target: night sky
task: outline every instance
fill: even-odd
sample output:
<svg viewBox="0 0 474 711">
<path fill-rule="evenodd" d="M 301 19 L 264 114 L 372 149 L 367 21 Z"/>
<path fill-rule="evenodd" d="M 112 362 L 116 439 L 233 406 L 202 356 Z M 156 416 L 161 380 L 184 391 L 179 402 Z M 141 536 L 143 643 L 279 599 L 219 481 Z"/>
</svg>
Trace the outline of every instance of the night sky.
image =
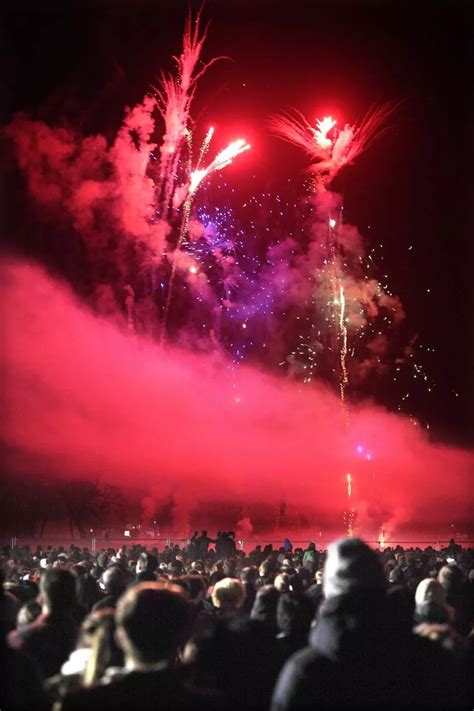
<svg viewBox="0 0 474 711">
<path fill-rule="evenodd" d="M 400 297 L 407 313 L 404 329 L 407 339 L 417 332 L 420 343 L 436 349 L 422 364 L 439 386 L 432 396 L 418 392 L 414 413 L 431 421 L 435 436 L 464 444 L 472 442 L 472 252 L 472 182 L 468 156 L 473 126 L 470 96 L 473 66 L 469 40 L 473 28 L 467 2 L 332 2 L 208 0 L 202 16 L 211 22 L 203 58 L 224 55 L 230 58 L 214 66 L 200 83 L 192 114 L 197 120 L 210 121 L 221 131 L 221 139 L 244 134 L 253 146 L 248 172 L 232 176 L 240 195 L 268 188 L 284 193 L 288 177 L 302 184 L 307 161 L 298 150 L 273 138 L 266 129 L 268 115 L 295 106 L 309 116 L 331 113 L 342 121 L 356 122 L 374 104 L 389 100 L 400 101 L 389 132 L 344 172 L 335 187 L 344 194 L 346 218 L 360 229 L 370 245 L 383 244 L 383 269 L 388 274 L 392 291 Z M 188 3 L 180 0 L 123 2 L 43 2 L 36 4 L 7 1 L 3 27 L 2 123 L 7 125 L 15 112 L 24 111 L 51 124 L 70 123 L 86 134 L 100 132 L 111 138 L 121 123 L 124 107 L 141 100 L 161 69 L 172 69 L 171 54 L 178 53 Z M 9 183 L 6 240 L 8 247 L 48 263 L 48 247 L 22 226 L 23 210 L 21 192 L 10 161 L 6 161 Z"/>
</svg>

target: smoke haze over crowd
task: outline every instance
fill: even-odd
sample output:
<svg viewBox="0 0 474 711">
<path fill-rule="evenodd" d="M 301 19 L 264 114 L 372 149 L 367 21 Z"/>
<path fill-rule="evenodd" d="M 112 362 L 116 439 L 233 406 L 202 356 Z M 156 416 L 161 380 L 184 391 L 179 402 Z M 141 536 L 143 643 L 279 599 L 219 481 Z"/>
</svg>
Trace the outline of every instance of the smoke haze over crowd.
<svg viewBox="0 0 474 711">
<path fill-rule="evenodd" d="M 6 392 L 6 408 L 3 415 L 4 466 L 21 476 L 48 473 L 60 477 L 96 477 L 129 487 L 139 482 L 173 491 L 189 512 L 197 500 L 210 501 L 233 497 L 249 503 L 286 501 L 290 505 L 314 508 L 320 521 L 336 528 L 345 504 L 345 470 L 353 472 L 354 489 L 360 503 L 360 525 L 372 530 L 385 523 L 421 519 L 434 528 L 452 518 L 459 524 L 469 522 L 468 478 L 473 468 L 472 454 L 431 443 L 408 421 L 367 403 L 351 412 L 351 433 L 346 434 L 338 397 L 321 385 L 311 390 L 301 390 L 297 383 L 282 381 L 251 368 L 241 368 L 236 392 L 223 355 L 197 357 L 176 348 L 161 349 L 154 343 L 134 337 L 84 308 L 65 285 L 58 283 L 37 266 L 4 258 L 1 271 L 5 345 L 2 356 L 2 368 Z M 372 454 L 370 463 L 357 455 L 359 443 Z M 435 505 L 442 492 L 443 508 Z"/>
</svg>

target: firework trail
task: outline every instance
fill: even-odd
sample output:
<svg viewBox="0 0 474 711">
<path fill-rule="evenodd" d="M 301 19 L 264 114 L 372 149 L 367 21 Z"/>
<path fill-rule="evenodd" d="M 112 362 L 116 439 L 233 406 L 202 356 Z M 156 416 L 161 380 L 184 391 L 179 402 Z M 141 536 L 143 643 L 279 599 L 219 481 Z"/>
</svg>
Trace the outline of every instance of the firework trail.
<svg viewBox="0 0 474 711">
<path fill-rule="evenodd" d="M 238 139 L 230 143 L 227 147 L 220 151 L 206 168 L 199 168 L 200 164 L 208 149 L 215 129 L 211 127 L 207 133 L 200 150 L 199 159 L 195 170 L 190 171 L 187 195 L 184 201 L 181 225 L 178 239 L 173 256 L 180 250 L 187 236 L 193 200 L 203 180 L 213 173 L 222 170 L 232 163 L 233 159 L 251 147 L 244 139 Z M 165 341 L 167 324 L 177 266 L 177 261 L 174 257 L 168 287 L 167 296 L 164 309 L 160 340 L 162 345 Z"/>
<path fill-rule="evenodd" d="M 158 100 L 158 106 L 165 125 L 165 131 L 160 149 L 159 176 L 157 183 L 157 201 L 161 206 L 161 216 L 166 219 L 172 204 L 172 200 L 182 145 L 186 138 L 190 116 L 190 109 L 194 96 L 197 82 L 211 65 L 224 57 L 217 57 L 210 60 L 200 70 L 196 70 L 207 33 L 207 26 L 200 32 L 200 11 L 194 21 L 190 12 L 186 21 L 183 39 L 182 53 L 177 57 L 173 57 L 177 66 L 175 75 L 162 72 L 158 87 L 153 87 Z"/>
<path fill-rule="evenodd" d="M 194 195 L 202 181 L 213 172 L 220 171 L 231 163 L 233 159 L 251 147 L 244 139 L 237 139 L 231 143 L 217 155 L 214 159 L 206 168 L 202 169 L 198 168 L 191 173 L 189 188 L 189 194 Z"/>
<path fill-rule="evenodd" d="M 338 251 L 338 236 L 337 223 L 334 218 L 329 217 L 328 222 L 328 237 L 327 244 L 328 260 L 330 264 L 330 283 L 332 294 L 332 304 L 335 308 L 333 321 L 338 329 L 339 359 L 339 366 L 340 376 L 339 385 L 340 399 L 346 422 L 346 426 L 348 426 L 348 412 L 345 403 L 345 391 L 349 381 L 346 360 L 348 352 L 348 333 L 346 321 L 346 299 L 342 273 Z M 318 123 L 322 128 L 325 121 L 325 126 L 330 128 L 335 123 L 328 118 L 323 121 Z M 321 128 L 320 132 L 321 136 L 320 139 L 322 143 L 326 139 L 326 131 Z"/>
<path fill-rule="evenodd" d="M 352 476 L 349 472 L 346 475 L 347 496 L 348 504 L 348 510 L 344 512 L 343 519 L 346 526 L 347 532 L 347 537 L 352 537 L 354 532 L 354 526 L 356 518 L 357 513 L 355 509 L 351 506 L 352 496 Z"/>
<path fill-rule="evenodd" d="M 324 193 L 342 169 L 353 162 L 369 145 L 375 138 L 383 134 L 387 129 L 385 122 L 394 109 L 394 104 L 384 104 L 368 113 L 358 126 L 346 124 L 340 131 L 336 126 L 336 121 L 329 116 L 316 120 L 315 127 L 311 125 L 301 112 L 276 115 L 270 120 L 270 129 L 280 138 L 303 149 L 312 161 L 308 169 L 313 179 L 313 188 L 316 193 Z M 337 221 L 329 214 L 328 225 L 327 253 L 329 284 L 332 295 L 330 302 L 333 315 L 330 321 L 335 322 L 338 329 L 339 359 L 339 389 L 341 406 L 344 413 L 346 429 L 349 425 L 348 412 L 345 401 L 345 393 L 349 382 L 347 366 L 348 344 L 348 334 L 346 320 L 346 297 L 343 280 L 342 260 L 338 248 Z M 352 537 L 356 513 L 355 509 L 351 508 L 352 482 L 351 475 L 347 474 L 347 491 L 349 506 L 344 518 L 348 535 Z M 336 306 L 336 313 L 332 310 Z"/>
<path fill-rule="evenodd" d="M 340 380 L 340 396 L 342 404 L 344 405 L 345 397 L 345 389 L 348 383 L 348 376 L 346 364 L 347 350 L 347 328 L 345 320 L 345 296 L 344 287 L 341 282 L 340 286 L 339 305 L 340 313 L 339 326 L 342 337 L 342 342 L 340 350 L 341 382 Z"/>
</svg>

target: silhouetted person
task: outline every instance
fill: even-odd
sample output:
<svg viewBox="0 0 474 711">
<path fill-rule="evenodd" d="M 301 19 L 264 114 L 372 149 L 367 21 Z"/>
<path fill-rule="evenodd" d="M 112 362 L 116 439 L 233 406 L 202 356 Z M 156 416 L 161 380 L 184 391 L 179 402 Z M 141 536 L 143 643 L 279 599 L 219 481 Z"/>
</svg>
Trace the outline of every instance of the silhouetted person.
<svg viewBox="0 0 474 711">
<path fill-rule="evenodd" d="M 137 582 L 156 582 L 156 572 L 158 565 L 158 561 L 155 555 L 146 552 L 142 552 L 139 557 L 136 566 L 136 578 Z"/>
<path fill-rule="evenodd" d="M 179 647 L 186 639 L 191 611 L 180 587 L 169 584 L 163 585 L 159 583 L 145 582 L 128 589 L 118 603 L 116 617 L 118 643 L 125 655 L 125 673 L 108 684 L 78 691 L 65 697 L 62 707 L 63 711 L 83 710 L 88 711 L 97 709 L 103 711 L 120 709 L 138 711 L 212 708 L 212 700 L 184 686 L 174 669 L 174 662 Z"/>
<path fill-rule="evenodd" d="M 118 600 L 125 590 L 127 585 L 127 577 L 125 572 L 120 566 L 112 565 L 105 570 L 102 576 L 101 582 L 105 593 L 105 596 L 98 602 L 92 608 L 94 611 L 107 608 L 115 608 L 117 604 Z"/>
<path fill-rule="evenodd" d="M 239 579 L 225 577 L 214 585 L 212 593 L 212 601 L 215 608 L 217 616 L 230 617 L 241 614 L 241 610 L 244 601 L 245 595 L 243 586 Z"/>
<path fill-rule="evenodd" d="M 1 671 L 0 690 L 0 708 L 4 711 L 47 711 L 49 707 L 36 666 L 33 660 L 21 653 L 7 646 L 5 619 L 3 576 L 0 570 L 0 667 Z"/>
<path fill-rule="evenodd" d="M 10 647 L 27 655 L 35 661 L 43 678 L 49 677 L 59 672 L 61 666 L 75 646 L 78 630 L 78 626 L 73 617 L 74 606 L 76 602 L 75 589 L 75 579 L 69 571 L 58 569 L 52 569 L 45 572 L 40 581 L 40 595 L 42 611 L 39 617 L 32 623 L 25 625 L 10 633 L 8 640 Z"/>
<path fill-rule="evenodd" d="M 281 594 L 278 601 L 276 614 L 279 633 L 276 640 L 276 646 L 282 664 L 295 652 L 307 646 L 310 627 L 314 616 L 314 609 L 312 601 L 308 597 L 301 593 L 295 593 L 290 592 Z"/>
<path fill-rule="evenodd" d="M 279 596 L 280 594 L 273 585 L 265 585 L 258 589 L 250 615 L 251 619 L 260 622 L 272 636 L 276 635 L 278 631 L 276 619 L 276 612 Z"/>
<path fill-rule="evenodd" d="M 317 624 L 310 634 L 310 646 L 289 658 L 279 677 L 273 696 L 272 711 L 284 711 L 296 709 L 365 709 L 448 708 L 456 706 L 456 679 L 450 655 L 426 640 L 415 636 L 405 624 L 394 624 L 386 594 L 386 583 L 383 568 L 375 552 L 358 539 L 342 539 L 329 546 L 323 582 L 326 601 L 320 607 Z"/>
<path fill-rule="evenodd" d="M 205 558 L 208 552 L 209 547 L 210 543 L 215 543 L 215 540 L 211 539 L 207 534 L 207 530 L 203 530 L 200 535 L 196 540 L 195 538 L 195 543 L 197 547 L 197 554 L 198 558 L 203 559 Z"/>
<path fill-rule="evenodd" d="M 244 595 L 243 610 L 249 615 L 254 603 L 256 595 L 256 590 L 255 583 L 258 576 L 258 569 L 254 566 L 250 566 L 242 569 L 240 576 L 244 591 Z"/>
</svg>

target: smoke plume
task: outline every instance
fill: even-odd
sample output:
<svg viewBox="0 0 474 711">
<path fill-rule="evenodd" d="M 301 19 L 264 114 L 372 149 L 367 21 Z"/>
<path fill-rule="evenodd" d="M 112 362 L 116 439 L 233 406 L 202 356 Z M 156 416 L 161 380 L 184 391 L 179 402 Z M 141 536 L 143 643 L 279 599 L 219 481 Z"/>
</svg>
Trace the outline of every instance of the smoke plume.
<svg viewBox="0 0 474 711">
<path fill-rule="evenodd" d="M 93 315 L 70 291 L 35 264 L 3 258 L 1 272 L 4 343 L 2 362 L 5 404 L 1 418 L 5 469 L 19 476 L 51 475 L 69 480 L 99 477 L 132 490 L 147 489 L 153 502 L 155 490 L 175 498 L 175 518 L 185 523 L 197 502 L 231 500 L 245 502 L 254 522 L 259 505 L 285 505 L 313 511 L 325 528 L 337 530 L 346 501 L 345 473 L 352 472 L 352 505 L 359 509 L 362 532 L 378 529 L 384 521 L 395 520 L 399 511 L 415 530 L 420 520 L 435 530 L 455 522 L 468 524 L 471 502 L 469 480 L 474 461 L 471 453 L 430 443 L 409 421 L 366 402 L 350 412 L 351 428 L 346 431 L 339 401 L 331 391 L 320 384 L 310 388 L 270 376 L 256 368 L 240 367 L 237 380 L 230 376 L 226 356 L 219 350 L 203 357 L 172 347 L 160 348 L 150 340 L 131 334 L 125 321 L 121 327 L 104 316 Z M 369 460 L 359 452 L 371 452 Z"/>
</svg>

